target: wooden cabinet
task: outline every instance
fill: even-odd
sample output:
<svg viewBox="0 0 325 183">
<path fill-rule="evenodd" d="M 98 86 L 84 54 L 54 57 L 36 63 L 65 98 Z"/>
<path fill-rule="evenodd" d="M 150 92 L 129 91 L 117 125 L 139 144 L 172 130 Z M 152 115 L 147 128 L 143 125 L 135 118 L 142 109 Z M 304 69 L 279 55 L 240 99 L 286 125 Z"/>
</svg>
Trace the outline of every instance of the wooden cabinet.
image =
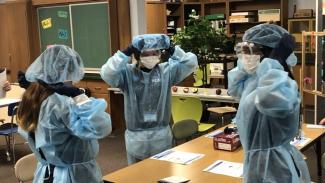
<svg viewBox="0 0 325 183">
<path fill-rule="evenodd" d="M 8 29 L 4 28 L 6 27 L 4 26 L 0 29 L 0 60 L 1 60 L 0 64 L 0 68 L 9 68 L 10 63 L 9 60 L 9 49 L 8 44 L 9 46 L 8 33 Z M 7 24 L 7 17 L 6 8 L 6 4 L 0 4 L 0 21 L 1 25 L 8 25 Z"/>
<path fill-rule="evenodd" d="M 17 75 L 18 70 L 26 70 L 32 59 L 34 59 L 34 54 L 32 53 L 31 44 L 33 43 L 30 39 L 32 32 L 31 26 L 32 26 L 31 20 L 29 18 L 30 12 L 31 10 L 29 9 L 30 5 L 28 0 L 15 1 L 8 1 L 4 3 L 0 4 L 0 20 L 2 25 L 3 25 L 0 31 L 0 56 L 1 62 L 0 67 L 5 67 L 9 72 L 8 78 L 9 78 L 11 82 L 16 81 Z"/>
<path fill-rule="evenodd" d="M 227 13 L 227 20 L 229 23 L 229 17 L 232 13 L 241 12 L 254 12 L 257 16 L 259 10 L 276 9 L 280 9 L 280 20 L 275 23 L 285 28 L 287 28 L 288 11 L 288 0 L 270 0 L 266 1 L 254 0 L 234 0 L 232 1 L 228 1 L 226 6 L 229 7 L 226 9 Z M 256 21 L 251 22 L 247 23 L 232 23 L 228 24 L 228 36 L 232 36 L 235 32 L 238 37 L 242 37 L 246 30 L 254 26 L 266 22 L 260 22 L 256 20 Z"/>
<path fill-rule="evenodd" d="M 298 65 L 293 68 L 293 72 L 296 82 L 297 80 L 298 86 L 301 90 L 302 88 L 301 84 L 302 82 L 300 76 L 301 67 L 302 51 L 302 32 L 305 31 L 315 31 L 315 18 L 301 18 L 297 19 L 288 19 L 288 32 L 295 38 L 296 44 L 295 53 L 298 59 Z M 313 47 L 316 45 L 312 45 L 311 37 L 307 37 L 306 44 L 305 56 L 306 58 L 305 60 L 308 65 L 305 66 L 305 71 L 308 76 L 314 80 L 315 80 L 315 67 L 313 63 L 314 63 L 315 59 L 315 50 Z M 302 96 L 304 100 L 304 107 L 312 107 L 315 105 L 315 101 L 314 96 L 309 93 L 302 93 Z"/>
<path fill-rule="evenodd" d="M 176 33 L 177 28 L 180 28 L 184 26 L 183 19 L 183 6 L 181 3 L 151 2 L 147 2 L 146 4 L 147 26 L 147 33 L 161 33 L 165 34 L 172 35 Z"/>
<path fill-rule="evenodd" d="M 104 82 L 105 81 L 97 80 L 83 80 L 76 84 L 77 87 L 82 88 L 86 88 L 90 89 L 91 93 L 91 96 L 95 98 L 101 98 L 105 99 L 108 105 L 107 106 L 106 112 L 109 113 L 111 113 L 110 100 L 109 93 L 108 91 L 109 85 Z"/>
<path fill-rule="evenodd" d="M 295 53 L 297 54 L 301 54 L 302 42 L 302 31 L 315 31 L 316 25 L 315 27 L 316 22 L 315 18 L 301 18 L 299 19 L 289 19 L 288 22 L 288 31 L 291 35 L 295 37 L 296 45 Z M 307 39 L 309 39 L 307 43 L 306 41 L 306 52 L 309 53 L 315 52 L 315 50 L 313 50 L 312 51 L 310 42 L 311 44 L 310 38 Z"/>
<path fill-rule="evenodd" d="M 253 12 L 257 15 L 258 10 L 271 9 L 280 9 L 281 13 L 280 21 L 276 22 L 277 24 L 287 28 L 288 9 L 288 0 L 267 0 L 269 1 L 251 0 L 199 0 L 194 2 L 190 1 L 180 2 L 164 2 L 150 1 L 150 0 L 146 2 L 147 23 L 147 33 L 164 33 L 172 36 L 176 31 L 177 28 L 181 28 L 186 25 L 190 15 L 193 10 L 202 17 L 208 16 L 207 18 L 212 21 L 218 20 L 221 25 L 225 26 L 226 32 L 229 37 L 236 33 L 238 37 L 242 36 L 246 30 L 256 25 L 263 23 L 258 21 L 247 23 L 229 23 L 229 18 L 232 13 L 247 11 L 249 12 Z M 213 19 L 214 16 L 217 19 Z"/>
<path fill-rule="evenodd" d="M 305 98 L 304 99 L 304 105 L 307 107 L 313 107 L 315 104 L 314 97 L 315 96 L 308 93 L 303 93 L 301 97 Z M 301 65 L 300 64 L 293 67 L 293 74 L 296 81 L 298 85 L 298 88 L 301 89 L 300 83 L 301 83 L 300 73 L 301 69 Z M 315 78 L 315 66 L 311 65 L 305 67 L 306 71 L 309 75 L 311 78 Z"/>
<path fill-rule="evenodd" d="M 317 73 L 322 71 L 318 67 L 322 64 L 324 54 L 323 54 L 324 45 L 322 41 L 325 36 L 325 32 L 313 32 L 315 31 L 310 32 L 302 31 L 301 44 L 302 42 L 301 54 L 302 58 L 301 59 L 300 84 L 300 91 L 303 96 L 301 102 L 303 114 L 303 122 L 307 122 L 310 123 L 310 119 L 306 118 L 306 110 L 310 109 L 309 102 L 309 98 L 305 98 L 306 95 L 310 95 L 314 102 L 316 99 L 316 105 L 314 104 L 311 109 L 314 111 L 314 123 L 317 123 L 321 120 L 316 118 L 323 118 L 323 116 L 316 114 L 318 113 L 322 114 L 323 106 L 321 105 L 317 105 L 319 101 L 320 103 L 325 96 L 322 92 L 320 87 L 321 83 L 321 79 Z M 308 54 L 316 55 L 314 59 L 308 59 Z M 317 40 L 320 40 L 319 44 L 321 45 L 318 50 L 316 48 L 317 44 L 316 43 Z M 309 78 L 311 78 L 311 81 L 308 81 Z"/>
<path fill-rule="evenodd" d="M 151 15 L 149 16 L 147 16 L 147 33 L 162 33 L 166 34 L 167 32 L 167 23 L 165 18 L 164 17 L 166 16 L 160 16 L 163 15 L 166 13 L 166 7 L 165 3 L 147 3 L 146 6 L 147 15 Z"/>
</svg>

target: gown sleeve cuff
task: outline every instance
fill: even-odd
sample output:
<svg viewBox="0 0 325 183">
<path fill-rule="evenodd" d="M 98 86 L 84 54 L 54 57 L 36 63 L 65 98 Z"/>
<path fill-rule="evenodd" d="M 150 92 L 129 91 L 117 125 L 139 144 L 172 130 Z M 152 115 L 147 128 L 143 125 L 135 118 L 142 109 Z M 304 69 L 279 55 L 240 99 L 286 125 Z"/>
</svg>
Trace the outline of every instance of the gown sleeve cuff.
<svg viewBox="0 0 325 183">
<path fill-rule="evenodd" d="M 91 101 L 84 93 L 82 94 L 81 94 L 73 98 L 74 102 L 79 106 L 84 104 L 90 101 Z"/>
</svg>

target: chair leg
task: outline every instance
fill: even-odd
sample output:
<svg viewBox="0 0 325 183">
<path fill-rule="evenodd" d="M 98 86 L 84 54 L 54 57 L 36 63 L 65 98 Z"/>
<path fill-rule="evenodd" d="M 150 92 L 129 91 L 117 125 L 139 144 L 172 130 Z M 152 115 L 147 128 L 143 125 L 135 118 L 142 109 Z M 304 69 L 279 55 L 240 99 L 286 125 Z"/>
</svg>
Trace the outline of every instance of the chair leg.
<svg viewBox="0 0 325 183">
<path fill-rule="evenodd" d="M 224 124 L 224 116 L 223 115 L 221 116 L 222 120 L 222 127 Z"/>
<path fill-rule="evenodd" d="M 6 153 L 8 163 L 10 160 L 11 162 L 11 153 L 12 155 L 13 164 L 15 164 L 15 139 L 14 134 L 9 134 L 11 135 L 5 136 L 5 138 L 7 147 L 6 150 L 7 148 Z M 12 151 L 12 153 L 9 152 Z"/>
<path fill-rule="evenodd" d="M 12 150 L 13 162 L 14 166 L 16 162 L 15 161 L 15 157 L 16 159 L 15 154 L 15 134 L 13 133 L 11 134 L 12 138 Z"/>
<path fill-rule="evenodd" d="M 7 161 L 11 161 L 10 152 L 10 147 L 11 149 L 10 144 L 10 136 L 5 136 L 6 144 L 7 148 L 6 146 L 6 151 Z"/>
</svg>

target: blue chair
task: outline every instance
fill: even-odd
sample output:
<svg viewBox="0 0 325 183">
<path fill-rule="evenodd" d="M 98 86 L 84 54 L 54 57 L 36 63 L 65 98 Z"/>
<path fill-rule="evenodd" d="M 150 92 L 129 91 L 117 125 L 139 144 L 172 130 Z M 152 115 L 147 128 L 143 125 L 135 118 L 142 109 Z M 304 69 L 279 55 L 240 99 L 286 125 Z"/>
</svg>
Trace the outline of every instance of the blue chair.
<svg viewBox="0 0 325 183">
<path fill-rule="evenodd" d="M 11 118 L 11 122 L 6 122 L 3 120 L 0 121 L 0 135 L 4 136 L 6 141 L 7 148 L 6 153 L 7 157 L 7 161 L 11 161 L 10 152 L 11 150 L 12 152 L 13 163 L 15 164 L 15 148 L 14 150 L 15 144 L 15 133 L 19 132 L 18 131 L 18 127 L 17 124 L 14 123 L 14 119 L 17 113 L 18 107 L 18 103 L 13 103 L 15 104 L 10 104 L 8 107 L 8 116 L 12 117 Z"/>
</svg>

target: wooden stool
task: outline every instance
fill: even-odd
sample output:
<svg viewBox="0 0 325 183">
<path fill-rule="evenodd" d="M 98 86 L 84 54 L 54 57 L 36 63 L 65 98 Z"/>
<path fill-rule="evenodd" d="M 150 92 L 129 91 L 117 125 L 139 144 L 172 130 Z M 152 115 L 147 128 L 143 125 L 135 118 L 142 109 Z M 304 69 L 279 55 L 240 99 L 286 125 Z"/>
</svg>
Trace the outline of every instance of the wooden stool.
<svg viewBox="0 0 325 183">
<path fill-rule="evenodd" d="M 221 116 L 222 120 L 222 126 L 224 123 L 224 115 L 227 114 L 235 114 L 237 112 L 236 108 L 232 107 L 231 107 L 225 106 L 227 107 L 213 107 L 206 109 L 211 112 L 216 113 Z"/>
</svg>

